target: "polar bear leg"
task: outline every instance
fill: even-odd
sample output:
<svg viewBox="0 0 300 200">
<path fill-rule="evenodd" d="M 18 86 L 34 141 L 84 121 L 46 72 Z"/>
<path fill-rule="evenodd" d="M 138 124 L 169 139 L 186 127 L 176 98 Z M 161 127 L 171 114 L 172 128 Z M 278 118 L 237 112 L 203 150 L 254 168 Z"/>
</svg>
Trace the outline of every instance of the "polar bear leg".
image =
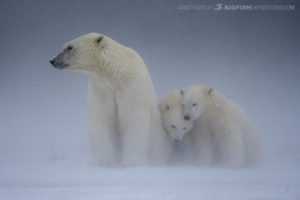
<svg viewBox="0 0 300 200">
<path fill-rule="evenodd" d="M 219 146 L 220 153 L 222 156 L 222 164 L 228 167 L 243 167 L 245 163 L 244 156 L 245 152 L 244 148 L 244 144 L 242 132 L 239 128 L 232 126 L 234 128 L 228 128 L 224 130 L 223 134 L 222 139 L 220 139 L 217 145 Z"/>
<path fill-rule="evenodd" d="M 132 100 L 132 97 L 122 96 L 122 98 L 117 98 L 118 112 L 118 118 L 122 148 L 122 155 L 121 161 L 124 166 L 146 165 L 148 160 L 148 153 L 150 137 L 151 113 L 151 108 L 147 109 L 147 106 L 143 107 L 136 102 L 146 102 L 136 98 Z M 130 92 L 127 93 L 131 94 Z"/>
<path fill-rule="evenodd" d="M 110 166 L 116 164 L 119 154 L 117 150 L 118 146 L 119 138 L 119 134 L 117 129 L 116 120 L 116 107 L 114 103 L 113 94 L 109 94 L 111 92 L 94 84 L 91 80 L 89 83 L 88 98 L 88 116 L 89 138 L 92 149 L 93 157 L 93 161 L 97 164 L 101 166 Z"/>
<path fill-rule="evenodd" d="M 200 138 L 196 143 L 196 147 L 195 145 L 196 151 L 196 164 L 202 166 L 207 166 L 207 167 L 212 165 L 213 157 L 213 150 L 211 141 L 204 138 Z"/>
<path fill-rule="evenodd" d="M 214 153 L 213 149 L 212 138 L 212 134 L 209 128 L 205 122 L 197 121 L 194 122 L 194 127 L 192 131 L 188 133 L 190 135 L 192 143 L 192 148 L 194 152 L 195 156 L 195 158 L 194 163 L 199 166 L 211 166 L 213 161 L 213 153 Z"/>
<path fill-rule="evenodd" d="M 245 160 L 247 167 L 257 167 L 261 165 L 262 163 L 262 159 L 263 151 L 260 139 L 257 133 L 255 131 L 257 130 L 250 129 L 248 130 L 246 130 L 244 136 L 244 142 L 246 151 L 245 152 Z"/>
<path fill-rule="evenodd" d="M 172 151 L 172 144 L 168 134 L 167 134 L 163 128 L 160 114 L 156 106 L 157 105 L 154 105 L 152 110 L 151 121 L 151 130 L 150 128 L 151 134 L 150 139 L 147 143 L 151 145 L 149 148 L 149 164 L 152 166 L 158 166 L 167 165 L 169 164 Z"/>
<path fill-rule="evenodd" d="M 183 164 L 188 165 L 192 165 L 195 160 L 195 149 L 192 147 L 194 147 L 192 139 L 189 134 L 186 134 L 182 144 L 183 154 L 183 161 L 182 159 Z"/>
<path fill-rule="evenodd" d="M 113 131 L 111 131 L 104 128 L 103 129 L 104 125 L 99 124 L 99 127 L 96 127 L 96 130 L 89 130 L 89 138 L 92 149 L 92 160 L 96 165 L 105 166 L 112 166 L 116 164 L 117 164 L 117 155 L 115 147 L 115 138 L 111 132 Z"/>
<path fill-rule="evenodd" d="M 144 116 L 146 117 L 138 117 L 144 120 L 142 121 L 141 121 L 137 119 L 130 122 L 129 123 L 127 119 L 128 126 L 126 130 L 123 129 L 121 133 L 122 149 L 123 147 L 122 158 L 122 164 L 125 166 L 146 165 L 148 160 L 148 154 L 149 132 L 149 128 L 150 120 L 149 116 Z"/>
</svg>

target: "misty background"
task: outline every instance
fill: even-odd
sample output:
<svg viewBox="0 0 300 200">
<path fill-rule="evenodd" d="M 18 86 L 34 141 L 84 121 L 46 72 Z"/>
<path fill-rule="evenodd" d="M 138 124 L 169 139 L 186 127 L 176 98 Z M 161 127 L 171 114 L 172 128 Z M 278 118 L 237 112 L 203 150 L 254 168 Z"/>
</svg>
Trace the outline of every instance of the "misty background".
<svg viewBox="0 0 300 200">
<path fill-rule="evenodd" d="M 86 110 L 87 83 L 88 77 L 84 74 L 63 70 L 57 70 L 50 66 L 49 61 L 60 49 L 64 43 L 89 32 L 98 32 L 107 35 L 120 43 L 136 50 L 144 60 L 149 70 L 159 100 L 175 88 L 183 88 L 195 83 L 204 83 L 213 87 L 221 92 L 228 98 L 243 107 L 262 135 L 265 144 L 266 162 L 277 163 L 285 163 L 289 157 L 287 165 L 300 164 L 300 91 L 300 36 L 300 12 L 295 1 L 262 1 L 267 4 L 295 4 L 295 10 L 289 11 L 221 11 L 179 10 L 177 5 L 216 5 L 214 3 L 261 4 L 261 1 L 160 1 L 132 0 L 124 1 L 94 0 L 86 1 L 32 0 L 28 1 L 2 0 L 0 4 L 0 154 L 4 155 L 9 152 L 38 152 L 59 153 L 86 152 L 89 148 L 88 144 Z"/>
</svg>

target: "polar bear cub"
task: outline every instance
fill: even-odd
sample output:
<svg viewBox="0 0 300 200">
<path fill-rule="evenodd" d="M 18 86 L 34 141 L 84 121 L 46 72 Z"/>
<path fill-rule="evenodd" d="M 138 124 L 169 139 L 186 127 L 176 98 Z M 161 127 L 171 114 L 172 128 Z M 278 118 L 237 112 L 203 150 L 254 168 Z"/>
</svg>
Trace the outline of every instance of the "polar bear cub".
<svg viewBox="0 0 300 200">
<path fill-rule="evenodd" d="M 184 135 L 188 132 L 193 128 L 193 122 L 191 121 L 184 120 L 183 107 L 182 100 L 183 102 L 183 96 L 182 90 L 175 90 L 167 95 L 167 96 L 160 101 L 159 105 L 159 109 L 161 114 L 162 122 L 164 128 L 173 144 L 173 149 L 169 159 L 172 164 L 190 164 L 194 160 L 193 156 L 194 156 L 192 148 L 192 142 L 188 135 L 186 136 Z"/>
<path fill-rule="evenodd" d="M 206 163 L 213 163 L 215 158 L 218 164 L 230 167 L 241 167 L 255 165 L 260 163 L 262 155 L 262 148 L 259 136 L 244 112 L 239 106 L 228 100 L 219 92 L 205 85 L 194 85 L 184 89 L 183 97 L 184 117 L 185 120 L 194 122 L 193 134 L 196 135 L 199 133 L 199 139 L 194 140 L 201 143 L 197 146 L 201 147 L 205 155 L 200 155 L 200 160 L 206 160 Z"/>
<path fill-rule="evenodd" d="M 159 105 L 159 109 L 161 114 L 162 120 L 163 125 L 166 131 L 169 135 L 171 139 L 174 144 L 178 144 L 182 142 L 183 140 L 184 135 L 193 128 L 193 123 L 192 121 L 184 120 L 183 106 L 182 101 L 183 101 L 182 90 L 175 90 L 169 94 L 163 99 L 160 101 Z"/>
</svg>

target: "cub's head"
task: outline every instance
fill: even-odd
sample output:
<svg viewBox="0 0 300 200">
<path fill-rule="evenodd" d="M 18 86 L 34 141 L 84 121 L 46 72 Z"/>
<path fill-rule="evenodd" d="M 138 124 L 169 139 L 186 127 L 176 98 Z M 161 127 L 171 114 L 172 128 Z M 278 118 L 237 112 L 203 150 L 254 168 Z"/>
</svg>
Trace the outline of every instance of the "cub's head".
<svg viewBox="0 0 300 200">
<path fill-rule="evenodd" d="M 193 121 L 199 118 L 203 111 L 207 103 L 207 99 L 211 96 L 213 92 L 213 88 L 210 88 L 204 85 L 195 85 L 188 88 L 187 88 L 183 91 L 183 95 L 184 119 L 188 121 Z"/>
<path fill-rule="evenodd" d="M 185 134 L 190 131 L 193 127 L 193 123 L 190 121 L 184 120 L 183 110 L 182 99 L 182 91 L 178 90 L 172 92 L 168 95 L 162 100 L 161 100 L 159 104 L 159 108 L 161 115 L 163 125 L 165 129 L 169 135 L 173 143 L 178 144 L 180 144 L 183 140 Z"/>
</svg>

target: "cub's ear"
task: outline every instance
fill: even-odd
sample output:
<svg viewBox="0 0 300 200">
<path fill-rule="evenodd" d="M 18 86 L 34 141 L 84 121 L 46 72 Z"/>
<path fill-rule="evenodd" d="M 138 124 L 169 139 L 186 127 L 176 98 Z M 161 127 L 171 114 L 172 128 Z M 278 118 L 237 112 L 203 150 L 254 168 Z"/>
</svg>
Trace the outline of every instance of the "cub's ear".
<svg viewBox="0 0 300 200">
<path fill-rule="evenodd" d="M 103 40 L 103 36 L 98 37 L 96 40 L 97 45 L 98 44 Z"/>
<path fill-rule="evenodd" d="M 208 95 L 210 96 L 213 91 L 213 88 L 209 88 L 207 92 Z"/>
<path fill-rule="evenodd" d="M 183 97 L 184 93 L 183 89 L 180 89 L 180 93 Z"/>
</svg>

